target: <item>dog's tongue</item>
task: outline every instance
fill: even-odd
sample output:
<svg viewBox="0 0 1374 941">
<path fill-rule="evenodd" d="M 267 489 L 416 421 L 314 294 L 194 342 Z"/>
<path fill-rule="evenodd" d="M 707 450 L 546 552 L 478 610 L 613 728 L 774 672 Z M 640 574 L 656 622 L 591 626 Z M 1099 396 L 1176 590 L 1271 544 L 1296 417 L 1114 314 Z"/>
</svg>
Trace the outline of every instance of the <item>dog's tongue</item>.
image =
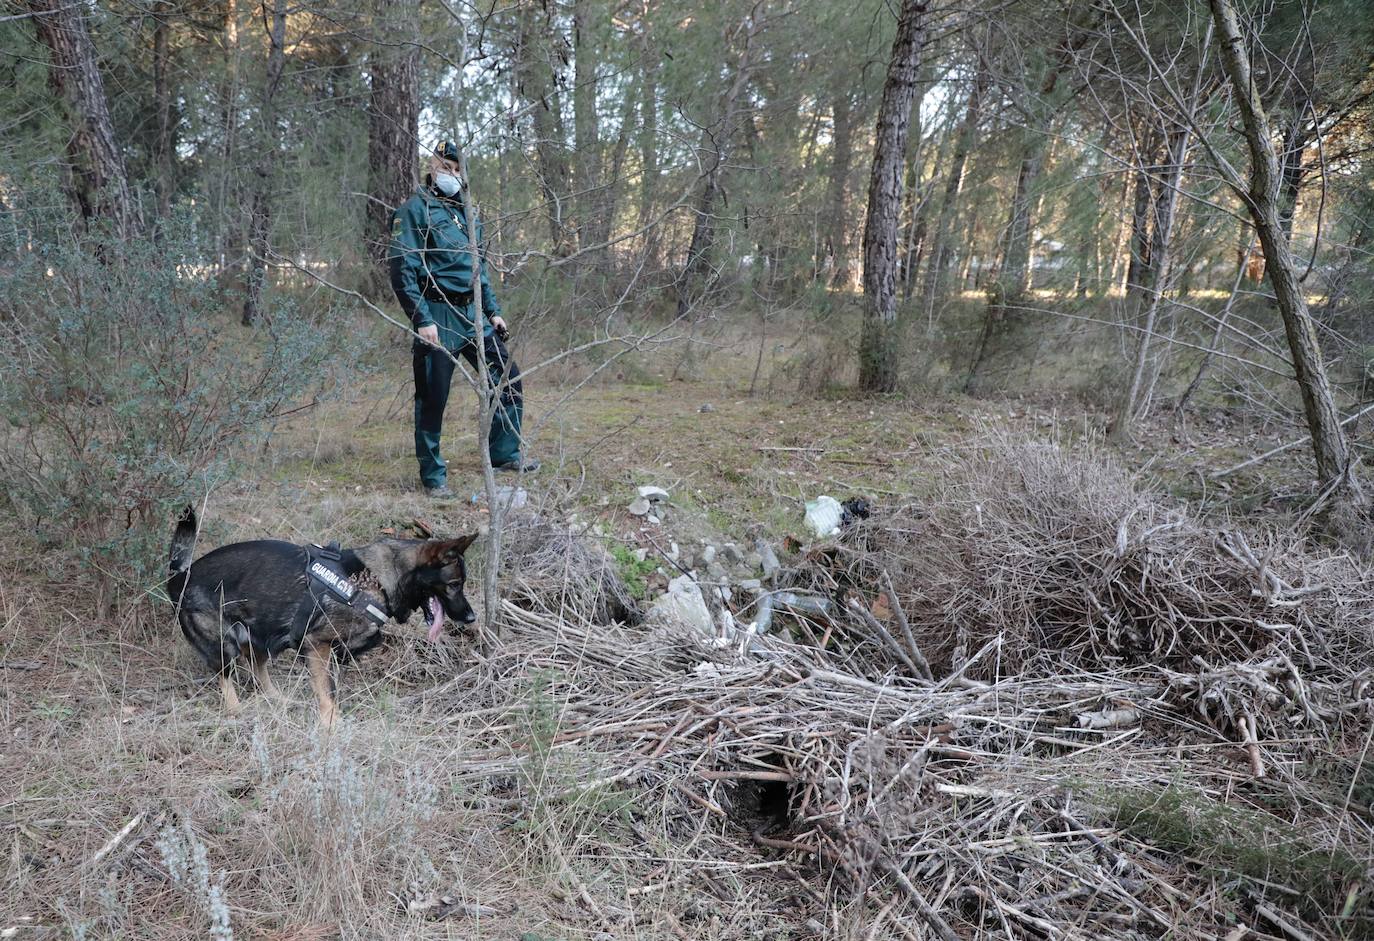
<svg viewBox="0 0 1374 941">
<path fill-rule="evenodd" d="M 427 635 L 430 642 L 437 642 L 444 624 L 445 615 L 442 606 L 437 597 L 431 596 L 426 603 L 431 617 L 431 621 Z"/>
</svg>

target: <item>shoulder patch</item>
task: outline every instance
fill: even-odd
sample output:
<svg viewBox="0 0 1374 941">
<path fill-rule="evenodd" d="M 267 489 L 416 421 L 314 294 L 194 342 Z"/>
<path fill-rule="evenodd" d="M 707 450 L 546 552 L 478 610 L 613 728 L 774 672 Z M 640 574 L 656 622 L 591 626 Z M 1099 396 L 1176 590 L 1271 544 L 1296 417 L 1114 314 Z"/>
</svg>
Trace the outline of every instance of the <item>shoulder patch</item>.
<svg viewBox="0 0 1374 941">
<path fill-rule="evenodd" d="M 397 236 L 401 233 L 402 225 L 401 219 L 399 213 L 394 213 L 392 217 L 391 226 L 391 234 L 393 237 Z"/>
</svg>

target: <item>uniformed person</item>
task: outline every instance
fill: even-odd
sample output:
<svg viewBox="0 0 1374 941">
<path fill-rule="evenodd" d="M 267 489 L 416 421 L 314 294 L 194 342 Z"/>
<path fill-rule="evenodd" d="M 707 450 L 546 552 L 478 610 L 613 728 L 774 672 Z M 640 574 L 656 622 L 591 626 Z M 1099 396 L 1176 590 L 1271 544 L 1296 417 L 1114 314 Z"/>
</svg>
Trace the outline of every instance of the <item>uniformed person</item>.
<svg viewBox="0 0 1374 941">
<path fill-rule="evenodd" d="M 474 278 L 470 242 L 472 234 L 463 200 L 457 144 L 447 140 L 434 151 L 423 185 L 393 213 L 388 257 L 391 286 L 420 339 L 413 344 L 415 449 L 425 493 L 438 498 L 452 496 L 447 484 L 447 467 L 439 452 L 442 422 L 455 364 L 441 350 L 460 355 L 476 370 L 474 288 L 480 282 L 484 324 L 482 348 L 493 381 L 499 388 L 499 404 L 492 422 L 489 438 L 491 462 L 499 470 L 534 471 L 539 462 L 524 456 L 520 445 L 523 396 L 519 370 L 504 345 L 507 329 L 483 262 L 478 280 Z M 481 227 L 475 232 L 479 246 L 482 242 Z"/>
</svg>

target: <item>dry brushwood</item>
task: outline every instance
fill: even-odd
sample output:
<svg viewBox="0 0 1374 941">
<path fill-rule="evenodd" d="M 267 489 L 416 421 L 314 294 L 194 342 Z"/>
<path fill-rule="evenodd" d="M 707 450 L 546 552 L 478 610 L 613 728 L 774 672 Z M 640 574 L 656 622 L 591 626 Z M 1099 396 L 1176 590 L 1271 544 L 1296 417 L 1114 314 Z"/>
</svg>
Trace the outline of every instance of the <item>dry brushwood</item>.
<svg viewBox="0 0 1374 941">
<path fill-rule="evenodd" d="M 1192 670 L 1196 658 L 1221 664 L 1280 653 L 1310 672 L 1326 665 L 1346 674 L 1363 665 L 1357 655 L 1374 645 L 1374 575 L 1347 556 L 1306 550 L 1295 538 L 1269 534 L 1258 539 L 1239 531 L 1216 531 L 1159 502 L 1109 459 L 993 432 L 981 453 L 962 456 L 950 469 L 940 495 L 918 507 L 897 507 L 855 524 L 837 560 L 799 568 L 800 586 L 828 592 L 852 591 L 869 600 L 889 593 L 902 625 L 939 671 L 949 671 L 961 638 L 972 650 L 997 640 L 998 656 L 968 668 L 968 676 L 987 679 L 1001 672 L 1054 672 L 1068 666 L 1096 670 L 1151 664 Z"/>
<path fill-rule="evenodd" d="M 1233 780 L 1238 763 L 1222 749 L 1198 748 L 1213 739 L 1175 688 L 1183 674 L 1152 670 L 1005 676 L 992 687 L 905 679 L 891 671 L 875 680 L 816 648 L 763 637 L 740 659 L 685 631 L 675 637 L 563 618 L 506 603 L 502 643 L 474 674 L 448 686 L 449 709 L 470 713 L 468 703 L 528 703 L 528 676 L 554 677 L 544 694 L 556 707 L 557 722 L 542 746 L 528 738 L 518 705 L 492 729 L 490 751 L 466 757 L 463 774 L 475 781 L 520 779 L 532 765 L 558 767 L 579 784 L 557 788 L 555 800 L 586 801 L 599 791 L 625 789 L 664 826 L 671 864 L 645 850 L 645 872 L 675 871 L 677 881 L 692 884 L 692 859 L 740 858 L 741 843 L 755 845 L 768 859 L 793 860 L 831 875 L 817 884 L 843 896 L 882 884 L 905 899 L 897 917 L 938 937 L 969 937 L 992 930 L 1015 937 L 1216 937 L 1232 919 L 1248 917 L 1237 901 L 1209 892 L 1206 871 L 1193 871 L 1107 823 L 1117 794 L 1165 792 L 1183 773 L 1203 788 Z M 1341 814 L 1301 780 L 1286 780 L 1318 846 L 1340 839 Z M 1142 719 L 1125 727 L 1079 728 L 1075 716 L 1127 710 Z M 1294 745 L 1262 740 L 1252 744 L 1268 768 L 1291 763 Z M 1345 841 L 1369 840 L 1371 828 L 1361 822 Z M 1287 916 L 1306 925 L 1311 912 Z"/>
<path fill-rule="evenodd" d="M 850 631 L 824 648 L 766 636 L 722 643 L 661 627 L 652 634 L 588 618 L 595 605 L 548 600 L 587 597 L 587 586 L 506 602 L 502 645 L 429 704 L 460 715 L 484 706 L 497 714 L 487 753 L 466 757 L 463 774 L 478 781 L 531 779 L 530 768 L 560 767 L 575 783 L 517 801 L 586 801 L 605 789 L 631 795 L 648 816 L 636 825 L 648 893 L 665 884 L 721 886 L 704 860 L 815 869 L 826 876 L 807 890 L 816 899 L 880 891 L 905 936 L 1214 938 L 1241 923 L 1265 924 L 1248 891 L 1312 936 L 1373 931 L 1369 894 L 1351 876 L 1374 860 L 1374 826 L 1348 813 L 1344 778 L 1334 788 L 1301 769 L 1348 765 L 1371 720 L 1369 577 L 1347 560 L 1233 532 L 1219 535 L 1153 501 L 1113 466 L 1046 446 L 1001 439 L 957 469 L 946 498 L 918 512 L 888 511 L 858 525 L 837 552 L 815 554 L 783 576 L 795 586 L 844 598 Z M 546 678 L 539 694 L 550 717 L 546 739 L 533 733 L 528 704 L 531 675 Z M 1283 833 L 1283 858 L 1268 857 L 1272 833 Z M 958 638 L 972 651 L 950 669 Z M 663 828 L 652 841 L 643 832 L 650 817 Z"/>
<path fill-rule="evenodd" d="M 508 586 L 507 596 L 526 607 L 556 614 L 563 613 L 596 623 L 638 623 L 642 615 L 635 600 L 616 571 L 614 559 L 596 543 L 568 527 L 533 513 L 512 513 L 506 521 L 504 536 L 503 573 Z"/>
</svg>

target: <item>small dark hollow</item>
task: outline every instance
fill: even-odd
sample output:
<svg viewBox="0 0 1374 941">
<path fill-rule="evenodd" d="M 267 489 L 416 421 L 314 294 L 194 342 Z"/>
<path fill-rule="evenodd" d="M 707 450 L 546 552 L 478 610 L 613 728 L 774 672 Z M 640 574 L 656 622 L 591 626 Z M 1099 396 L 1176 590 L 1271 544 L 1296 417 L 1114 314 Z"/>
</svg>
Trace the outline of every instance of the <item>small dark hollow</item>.
<svg viewBox="0 0 1374 941">
<path fill-rule="evenodd" d="M 747 833 L 768 836 L 787 833 L 790 829 L 793 800 L 793 784 L 782 781 L 743 779 L 730 786 L 723 797 L 732 822 Z M 767 755 L 764 759 L 771 768 L 782 770 L 783 764 L 777 755 Z"/>
</svg>

